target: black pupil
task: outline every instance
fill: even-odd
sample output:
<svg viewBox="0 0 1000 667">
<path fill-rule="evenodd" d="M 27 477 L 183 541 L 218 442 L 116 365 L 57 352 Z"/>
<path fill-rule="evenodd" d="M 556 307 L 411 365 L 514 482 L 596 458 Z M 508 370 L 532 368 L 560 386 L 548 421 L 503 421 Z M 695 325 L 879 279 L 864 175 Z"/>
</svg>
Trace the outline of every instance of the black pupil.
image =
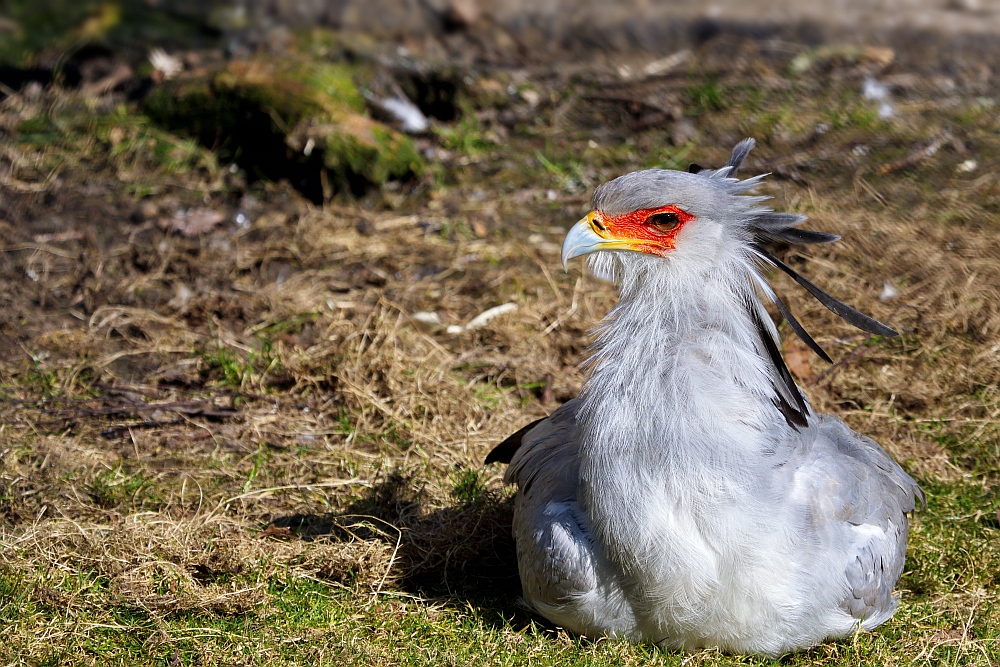
<svg viewBox="0 0 1000 667">
<path fill-rule="evenodd" d="M 669 212 L 665 213 L 661 213 L 651 216 L 647 222 L 663 231 L 669 231 L 677 227 L 679 223 L 678 216 L 674 213 Z"/>
</svg>

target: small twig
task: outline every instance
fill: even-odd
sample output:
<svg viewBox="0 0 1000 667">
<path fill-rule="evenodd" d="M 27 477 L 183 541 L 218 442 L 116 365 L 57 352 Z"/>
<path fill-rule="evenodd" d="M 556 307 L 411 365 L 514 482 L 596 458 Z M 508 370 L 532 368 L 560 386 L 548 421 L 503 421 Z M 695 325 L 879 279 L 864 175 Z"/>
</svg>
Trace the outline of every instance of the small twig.
<svg viewBox="0 0 1000 667">
<path fill-rule="evenodd" d="M 401 544 L 402 532 L 399 528 L 392 526 L 397 532 L 397 540 L 385 571 L 373 595 L 373 603 L 377 599 L 381 592 L 384 584 L 394 564 L 394 562 Z"/>
<path fill-rule="evenodd" d="M 881 165 L 877 170 L 878 174 L 887 174 L 915 167 L 934 156 L 947 141 L 951 139 L 950 133 L 945 132 L 932 140 L 927 146 L 917 149 L 906 156 L 893 162 Z"/>
</svg>

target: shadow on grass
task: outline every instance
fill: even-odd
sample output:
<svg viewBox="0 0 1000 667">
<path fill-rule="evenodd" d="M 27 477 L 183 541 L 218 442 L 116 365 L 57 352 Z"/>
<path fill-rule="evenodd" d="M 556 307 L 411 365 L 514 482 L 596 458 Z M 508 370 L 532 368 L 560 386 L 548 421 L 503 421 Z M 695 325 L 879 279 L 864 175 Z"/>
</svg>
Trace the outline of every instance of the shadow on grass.
<svg viewBox="0 0 1000 667">
<path fill-rule="evenodd" d="M 271 523 L 276 529 L 286 528 L 303 540 L 328 539 L 343 541 L 355 539 L 381 539 L 398 546 L 393 571 L 393 587 L 429 600 L 453 604 L 469 605 L 482 612 L 483 620 L 499 627 L 509 625 L 522 626 L 531 619 L 546 625 L 543 620 L 532 615 L 519 604 L 521 588 L 517 570 L 515 544 L 511 534 L 512 498 L 505 499 L 495 492 L 485 491 L 474 498 L 441 508 L 426 509 L 428 497 L 421 485 L 410 476 L 395 473 L 371 488 L 365 497 L 353 504 L 343 513 L 298 514 L 277 518 Z"/>
</svg>

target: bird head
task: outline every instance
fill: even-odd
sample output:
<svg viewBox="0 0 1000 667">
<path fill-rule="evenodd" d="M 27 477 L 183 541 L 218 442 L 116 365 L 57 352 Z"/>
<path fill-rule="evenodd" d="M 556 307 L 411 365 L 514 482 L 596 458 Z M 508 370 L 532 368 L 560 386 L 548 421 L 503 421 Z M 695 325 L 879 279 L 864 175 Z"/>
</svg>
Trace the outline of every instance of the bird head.
<svg viewBox="0 0 1000 667">
<path fill-rule="evenodd" d="M 759 270 L 759 265 L 776 268 L 786 273 L 826 307 L 852 325 L 871 333 L 889 337 L 898 335 L 896 331 L 832 297 L 766 250 L 764 245 L 771 241 L 800 244 L 830 243 L 840 239 L 837 235 L 797 228 L 807 218 L 800 214 L 776 212 L 759 204 L 769 197 L 746 195 L 762 181 L 763 175 L 741 180 L 735 176 L 755 142 L 748 138 L 736 145 L 726 166 L 716 170 L 692 169 L 688 172 L 654 169 L 632 172 L 599 186 L 594 193 L 591 211 L 571 228 L 562 247 L 563 266 L 572 258 L 591 254 L 590 269 L 596 276 L 621 281 L 652 275 L 680 277 L 686 290 L 715 268 L 726 267 L 718 273 L 745 284 L 732 284 L 775 367 L 776 386 L 783 386 L 783 411 L 791 422 L 805 425 L 806 403 L 785 366 L 776 343 L 777 330 L 766 316 L 760 299 L 773 302 L 794 332 L 825 361 L 832 361 L 792 314 Z"/>
<path fill-rule="evenodd" d="M 712 265 L 726 249 L 737 252 L 754 242 L 753 221 L 764 213 L 774 213 L 755 206 L 766 197 L 747 196 L 743 194 L 757 185 L 762 177 L 740 180 L 735 177 L 736 171 L 755 142 L 749 139 L 738 144 L 728 165 L 718 170 L 701 170 L 686 172 L 662 169 L 651 169 L 632 172 L 599 186 L 593 195 L 592 210 L 571 229 L 563 246 L 562 259 L 565 266 L 570 259 L 594 253 L 601 253 L 592 264 L 641 261 L 631 255 L 622 255 L 621 251 L 687 264 Z M 805 218 L 790 215 L 786 222 L 796 224 Z M 606 251 L 617 251 L 613 257 Z"/>
</svg>

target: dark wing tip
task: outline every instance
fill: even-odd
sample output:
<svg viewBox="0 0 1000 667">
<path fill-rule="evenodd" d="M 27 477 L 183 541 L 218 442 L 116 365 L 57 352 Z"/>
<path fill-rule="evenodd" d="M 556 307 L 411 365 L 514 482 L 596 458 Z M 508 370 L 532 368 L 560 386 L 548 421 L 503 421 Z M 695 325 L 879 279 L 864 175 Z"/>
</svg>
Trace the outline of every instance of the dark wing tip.
<svg viewBox="0 0 1000 667">
<path fill-rule="evenodd" d="M 788 401 L 778 394 L 774 400 L 774 404 L 781 413 L 788 425 L 794 429 L 808 427 L 808 421 L 805 413 L 791 405 Z"/>
<path fill-rule="evenodd" d="M 872 331 L 866 328 L 865 330 L 876 334 L 891 338 L 899 337 L 900 333 L 896 330 L 876 320 L 869 318 L 873 324 L 877 331 Z"/>
<path fill-rule="evenodd" d="M 523 437 L 532 429 L 547 417 L 543 417 L 534 421 L 523 427 L 500 443 L 493 448 L 486 457 L 484 461 L 484 465 L 498 462 L 500 463 L 509 464 L 517 450 L 522 446 Z"/>
</svg>

